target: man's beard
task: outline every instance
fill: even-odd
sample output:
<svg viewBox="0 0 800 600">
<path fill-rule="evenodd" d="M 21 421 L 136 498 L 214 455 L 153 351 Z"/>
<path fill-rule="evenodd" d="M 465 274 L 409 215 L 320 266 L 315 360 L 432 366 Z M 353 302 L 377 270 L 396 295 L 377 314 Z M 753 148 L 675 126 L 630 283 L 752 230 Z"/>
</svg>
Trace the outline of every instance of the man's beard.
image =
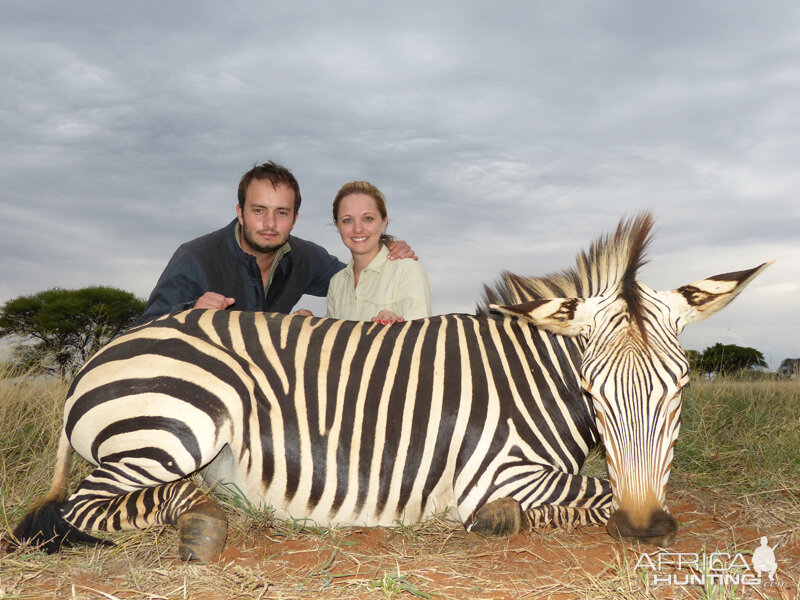
<svg viewBox="0 0 800 600">
<path fill-rule="evenodd" d="M 274 243 L 265 243 L 258 240 L 257 236 L 252 234 L 252 231 L 245 227 L 242 227 L 242 233 L 244 238 L 252 250 L 261 254 L 274 254 L 286 243 L 287 239 L 282 240 Z"/>
</svg>

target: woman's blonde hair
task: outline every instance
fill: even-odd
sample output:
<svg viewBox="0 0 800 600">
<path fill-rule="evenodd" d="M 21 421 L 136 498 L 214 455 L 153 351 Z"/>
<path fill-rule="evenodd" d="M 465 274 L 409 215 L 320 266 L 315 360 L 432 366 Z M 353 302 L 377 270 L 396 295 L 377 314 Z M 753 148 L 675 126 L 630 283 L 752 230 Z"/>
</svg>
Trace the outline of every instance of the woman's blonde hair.
<svg viewBox="0 0 800 600">
<path fill-rule="evenodd" d="M 376 206 L 382 220 L 386 220 L 388 217 L 385 197 L 381 191 L 374 185 L 366 181 L 355 181 L 344 184 L 338 191 L 333 202 L 332 213 L 333 211 L 333 222 L 338 225 L 338 214 L 341 201 L 348 195 L 359 193 L 367 195 L 371 197 L 375 200 Z M 383 233 L 380 238 L 380 242 L 384 245 L 388 245 L 394 241 L 394 237 L 390 235 Z"/>
</svg>

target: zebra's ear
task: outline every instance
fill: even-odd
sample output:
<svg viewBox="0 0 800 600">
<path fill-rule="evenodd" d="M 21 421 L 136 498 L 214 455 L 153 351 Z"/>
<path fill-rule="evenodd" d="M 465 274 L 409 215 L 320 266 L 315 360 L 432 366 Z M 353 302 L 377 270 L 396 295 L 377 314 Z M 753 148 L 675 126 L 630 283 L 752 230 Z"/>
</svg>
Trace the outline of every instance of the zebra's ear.
<svg viewBox="0 0 800 600">
<path fill-rule="evenodd" d="M 560 335 L 569 336 L 588 335 L 594 320 L 596 308 L 593 304 L 594 299 L 572 298 L 556 298 L 535 300 L 516 305 L 508 306 L 491 305 L 489 309 L 508 315 L 524 319 L 538 327 Z"/>
<path fill-rule="evenodd" d="M 680 287 L 671 291 L 662 293 L 674 314 L 677 315 L 678 330 L 679 334 L 687 324 L 703 320 L 727 306 L 744 288 L 750 282 L 768 266 L 775 261 L 771 260 L 752 269 L 717 275 Z"/>
</svg>

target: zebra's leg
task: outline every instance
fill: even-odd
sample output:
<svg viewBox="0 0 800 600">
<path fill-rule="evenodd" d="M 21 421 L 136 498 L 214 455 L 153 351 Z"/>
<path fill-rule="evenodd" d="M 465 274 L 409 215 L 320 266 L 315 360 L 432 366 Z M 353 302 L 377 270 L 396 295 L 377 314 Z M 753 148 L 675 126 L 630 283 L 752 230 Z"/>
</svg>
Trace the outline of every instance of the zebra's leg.
<svg viewBox="0 0 800 600">
<path fill-rule="evenodd" d="M 519 532 L 523 522 L 523 515 L 520 503 L 512 498 L 506 497 L 489 502 L 480 508 L 464 523 L 468 532 L 473 532 L 488 536 L 510 536 Z"/>
<path fill-rule="evenodd" d="M 522 519 L 521 530 L 530 531 L 541 528 L 551 528 L 573 526 L 585 526 L 599 524 L 605 524 L 609 517 L 611 504 L 598 507 L 586 507 L 564 506 L 548 504 L 534 507 L 522 512 Z"/>
<path fill-rule="evenodd" d="M 540 527 L 553 527 L 570 524 L 577 525 L 604 524 L 609 518 L 612 494 L 609 483 L 602 479 L 571 474 L 559 470 L 537 468 L 532 478 L 530 474 L 522 480 L 522 484 L 518 489 L 508 488 L 508 496 L 491 501 L 477 509 L 465 523 L 467 530 L 487 535 L 502 536 L 510 535 Z M 514 497 L 518 493 L 524 493 L 526 499 L 523 506 Z"/>
<path fill-rule="evenodd" d="M 202 500 L 180 515 L 177 520 L 177 524 L 179 531 L 179 553 L 182 560 L 187 561 L 194 559 L 209 562 L 216 560 L 224 548 L 227 534 L 227 518 L 218 504 L 206 495 Z"/>
<path fill-rule="evenodd" d="M 183 560 L 199 559 L 205 561 L 215 560 L 224 547 L 227 531 L 227 520 L 224 513 L 217 503 L 206 495 L 191 481 L 184 479 L 166 483 L 138 481 L 135 485 L 131 476 L 115 466 L 105 465 L 94 470 L 78 487 L 61 509 L 64 520 L 80 530 L 111 531 L 141 529 L 156 525 L 177 525 L 179 532 L 179 553 Z"/>
<path fill-rule="evenodd" d="M 551 505 L 542 505 L 523 510 L 517 500 L 506 497 L 488 503 L 475 512 L 465 525 L 468 531 L 488 536 L 509 536 L 524 531 L 531 531 L 535 529 L 568 526 L 584 526 L 607 523 L 610 512 L 610 505 L 595 507 L 584 507 Z"/>
</svg>

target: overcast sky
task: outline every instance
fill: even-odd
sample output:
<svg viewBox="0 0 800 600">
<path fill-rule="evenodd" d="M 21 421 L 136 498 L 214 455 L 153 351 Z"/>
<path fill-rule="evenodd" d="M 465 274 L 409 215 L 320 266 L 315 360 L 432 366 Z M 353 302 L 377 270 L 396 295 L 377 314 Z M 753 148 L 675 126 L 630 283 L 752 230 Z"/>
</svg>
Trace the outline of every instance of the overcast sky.
<svg viewBox="0 0 800 600">
<path fill-rule="evenodd" d="M 640 280 L 663 290 L 777 259 L 729 308 L 682 334 L 684 347 L 700 350 L 719 341 L 760 349 L 774 369 L 784 357 L 800 357 L 800 5 L 797 1 L 549 2 L 401 2 L 387 7 L 375 2 L 144 2 L 3 0 L 0 4 L 0 259 L 0 302 L 52 287 L 115 286 L 146 298 L 177 245 L 223 226 L 234 216 L 238 178 L 255 163 L 273 159 L 290 167 L 300 181 L 303 203 L 294 234 L 318 242 L 346 261 L 349 256 L 331 223 L 330 206 L 336 190 L 347 181 L 365 178 L 384 190 L 388 200 L 391 233 L 410 242 L 433 282 L 433 312 L 472 312 L 483 286 L 504 270 L 540 276 L 573 265 L 575 254 L 626 216 L 651 209 L 657 220 L 657 234 Z M 323 314 L 325 301 L 313 299 L 303 304 Z"/>
</svg>

